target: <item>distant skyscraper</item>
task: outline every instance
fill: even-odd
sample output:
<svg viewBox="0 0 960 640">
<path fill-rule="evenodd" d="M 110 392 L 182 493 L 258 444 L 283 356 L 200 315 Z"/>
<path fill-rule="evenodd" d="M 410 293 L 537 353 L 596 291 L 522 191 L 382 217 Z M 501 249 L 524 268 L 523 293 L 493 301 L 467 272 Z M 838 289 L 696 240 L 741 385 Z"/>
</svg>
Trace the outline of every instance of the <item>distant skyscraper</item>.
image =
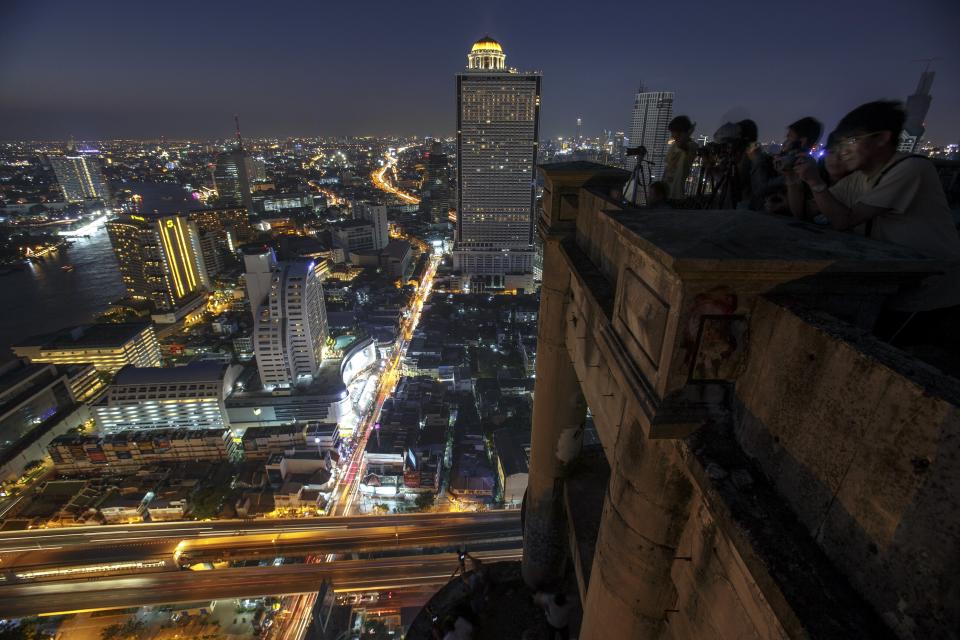
<svg viewBox="0 0 960 640">
<path fill-rule="evenodd" d="M 217 155 L 214 173 L 214 181 L 221 204 L 228 206 L 244 206 L 248 212 L 252 211 L 252 202 L 251 183 L 257 171 L 254 161 L 244 149 L 237 119 L 236 138 L 236 148 Z"/>
<path fill-rule="evenodd" d="M 582 118 L 578 116 L 577 121 L 577 126 L 576 141 L 578 144 L 582 143 L 583 138 L 582 133 Z"/>
<path fill-rule="evenodd" d="M 531 288 L 534 255 L 534 221 L 535 169 L 538 138 L 541 77 L 539 73 L 521 73 L 505 67 L 505 56 L 499 43 L 488 36 L 475 43 L 468 57 L 468 69 L 457 76 L 458 171 L 457 224 L 453 257 L 454 267 L 474 286 L 497 288 Z"/>
<path fill-rule="evenodd" d="M 71 202 L 78 202 L 88 199 L 101 199 L 108 204 L 110 195 L 106 180 L 105 181 L 99 159 L 92 155 L 78 152 L 74 149 L 70 148 L 62 155 L 53 155 L 48 157 L 66 201 Z"/>
<path fill-rule="evenodd" d="M 428 154 L 425 180 L 423 189 L 424 199 L 424 209 L 429 215 L 431 222 L 438 224 L 447 222 L 450 205 L 450 187 L 449 164 L 448 156 L 443 153 L 442 144 L 438 141 L 434 141 Z"/>
<path fill-rule="evenodd" d="M 107 222 L 107 230 L 117 259 L 122 280 L 132 298 L 149 302 L 159 311 L 173 310 L 201 289 L 211 287 L 202 256 L 201 237 L 196 225 L 183 216 L 146 216 L 132 215 Z"/>
<path fill-rule="evenodd" d="M 906 99 L 906 119 L 898 147 L 899 151 L 911 153 L 918 147 L 925 130 L 925 121 L 932 99 L 930 92 L 934 76 L 934 71 L 924 70 L 921 75 L 916 91 Z"/>
<path fill-rule="evenodd" d="M 322 361 L 323 346 L 327 335 L 327 323 L 321 278 L 321 267 L 313 261 L 272 262 L 272 254 L 261 254 L 265 261 L 246 259 L 247 266 L 257 269 L 252 278 L 248 275 L 248 292 L 254 316 L 254 349 L 261 381 L 265 389 L 294 387 L 299 383 L 312 381 Z M 264 280 L 261 266 L 270 264 L 269 290 L 264 297 L 261 288 Z M 263 297 L 258 305 L 253 297 Z"/>
<path fill-rule="evenodd" d="M 673 92 L 645 92 L 642 86 L 636 95 L 628 135 L 629 147 L 645 147 L 647 151 L 646 157 L 649 172 L 644 172 L 648 185 L 650 180 L 657 180 L 662 177 L 669 136 L 667 127 L 672 117 L 672 109 L 674 96 Z M 632 169 L 635 165 L 636 157 L 629 157 L 627 168 Z"/>
</svg>

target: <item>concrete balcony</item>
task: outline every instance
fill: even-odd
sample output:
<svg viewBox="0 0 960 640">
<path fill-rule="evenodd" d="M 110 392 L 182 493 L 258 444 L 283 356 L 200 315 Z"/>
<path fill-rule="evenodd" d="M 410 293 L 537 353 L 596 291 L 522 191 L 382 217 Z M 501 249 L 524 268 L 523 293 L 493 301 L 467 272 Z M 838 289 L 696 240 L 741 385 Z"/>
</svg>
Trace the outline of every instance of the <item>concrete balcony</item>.
<svg viewBox="0 0 960 640">
<path fill-rule="evenodd" d="M 783 218 L 742 211 L 657 211 L 624 209 L 617 194 L 626 174 L 586 162 L 543 166 L 545 182 L 540 232 L 545 244 L 531 462 L 525 531 L 524 577 L 533 587 L 563 583 L 574 574 L 584 612 L 581 638 L 953 638 L 960 627 L 960 607 L 952 576 L 960 558 L 960 382 L 872 337 L 868 332 L 886 299 L 899 288 L 945 266 L 901 248 Z M 602 458 L 577 460 L 570 447 L 589 405 L 603 448 Z"/>
</svg>

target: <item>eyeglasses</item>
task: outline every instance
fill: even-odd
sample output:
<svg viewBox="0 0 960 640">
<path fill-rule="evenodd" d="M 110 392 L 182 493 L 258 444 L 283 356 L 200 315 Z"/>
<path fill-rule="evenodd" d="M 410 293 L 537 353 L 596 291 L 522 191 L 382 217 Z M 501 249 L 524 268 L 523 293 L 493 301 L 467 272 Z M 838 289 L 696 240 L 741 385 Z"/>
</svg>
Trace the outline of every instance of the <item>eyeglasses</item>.
<svg viewBox="0 0 960 640">
<path fill-rule="evenodd" d="M 844 147 L 854 146 L 859 142 L 867 138 L 883 133 L 878 131 L 859 135 L 855 136 L 846 137 L 839 140 L 837 146 L 841 148 Z"/>
</svg>

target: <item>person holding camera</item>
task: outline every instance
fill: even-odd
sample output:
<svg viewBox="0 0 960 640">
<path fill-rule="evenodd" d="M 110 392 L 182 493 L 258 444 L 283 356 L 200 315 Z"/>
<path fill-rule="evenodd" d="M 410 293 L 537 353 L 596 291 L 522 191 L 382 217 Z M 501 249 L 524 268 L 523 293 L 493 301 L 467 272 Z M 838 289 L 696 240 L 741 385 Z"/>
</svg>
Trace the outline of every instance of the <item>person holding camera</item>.
<svg viewBox="0 0 960 640">
<path fill-rule="evenodd" d="M 801 220 L 810 221 L 825 225 L 830 223 L 818 210 L 810 189 L 794 172 L 795 159 L 793 164 L 787 165 L 782 165 L 781 171 L 785 180 L 790 213 L 795 217 Z M 842 162 L 839 151 L 839 138 L 835 131 L 829 134 L 826 144 L 817 162 L 818 169 L 823 180 L 828 186 L 832 186 L 851 173 Z"/>
<path fill-rule="evenodd" d="M 845 116 L 837 127 L 840 159 L 851 173 L 830 188 L 810 156 L 798 157 L 794 169 L 797 177 L 809 186 L 817 207 L 835 229 L 845 230 L 860 228 L 870 238 L 907 247 L 921 254 L 955 263 L 940 274 L 929 276 L 916 286 L 902 289 L 888 304 L 875 329 L 876 335 L 900 346 L 922 344 L 941 338 L 946 351 L 955 356 L 960 355 L 960 342 L 956 329 L 960 324 L 960 239 L 936 169 L 927 157 L 897 153 L 897 146 L 906 115 L 898 102 L 878 101 L 862 105 Z"/>
<path fill-rule="evenodd" d="M 782 181 L 775 169 L 770 155 L 764 152 L 758 140 L 758 129 L 756 123 L 750 118 L 737 123 L 740 139 L 746 144 L 744 154 L 740 160 L 739 175 L 741 176 L 739 197 L 737 208 L 746 208 L 756 211 L 764 210 L 764 195 L 770 192 L 773 187 Z"/>
<path fill-rule="evenodd" d="M 685 115 L 680 115 L 672 119 L 668 125 L 671 138 L 671 142 L 665 158 L 663 180 L 667 188 L 667 198 L 673 200 L 682 200 L 686 194 L 686 183 L 699 150 L 698 146 L 691 136 L 696 125 Z"/>
</svg>

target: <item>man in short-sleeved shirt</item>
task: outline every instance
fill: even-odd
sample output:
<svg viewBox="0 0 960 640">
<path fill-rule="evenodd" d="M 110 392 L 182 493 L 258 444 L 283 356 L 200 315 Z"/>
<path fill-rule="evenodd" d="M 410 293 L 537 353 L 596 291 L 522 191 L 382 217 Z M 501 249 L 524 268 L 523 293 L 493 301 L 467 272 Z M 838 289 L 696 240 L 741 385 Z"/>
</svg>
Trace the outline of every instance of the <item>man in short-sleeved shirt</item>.
<svg viewBox="0 0 960 640">
<path fill-rule="evenodd" d="M 862 229 L 871 238 L 911 248 L 921 255 L 957 263 L 948 267 L 943 274 L 930 276 L 917 286 L 903 291 L 887 305 L 890 309 L 914 313 L 953 308 L 960 304 L 960 239 L 935 168 L 928 159 L 896 153 L 896 147 L 903 121 L 903 112 L 897 103 L 875 102 L 860 106 L 846 116 L 838 126 L 841 159 L 852 173 L 828 189 L 810 157 L 799 160 L 795 170 L 797 175 L 809 185 L 819 209 L 836 229 Z"/>
<path fill-rule="evenodd" d="M 960 260 L 960 239 L 936 169 L 927 158 L 896 153 L 876 175 L 869 175 L 857 170 L 829 189 L 830 194 L 850 210 L 860 204 L 883 210 L 863 224 L 871 238 L 908 247 L 926 256 L 948 260 Z M 960 268 L 954 268 L 944 274 L 929 277 L 915 290 L 903 292 L 891 303 L 894 308 L 910 311 L 921 311 L 960 304 Z"/>
</svg>

